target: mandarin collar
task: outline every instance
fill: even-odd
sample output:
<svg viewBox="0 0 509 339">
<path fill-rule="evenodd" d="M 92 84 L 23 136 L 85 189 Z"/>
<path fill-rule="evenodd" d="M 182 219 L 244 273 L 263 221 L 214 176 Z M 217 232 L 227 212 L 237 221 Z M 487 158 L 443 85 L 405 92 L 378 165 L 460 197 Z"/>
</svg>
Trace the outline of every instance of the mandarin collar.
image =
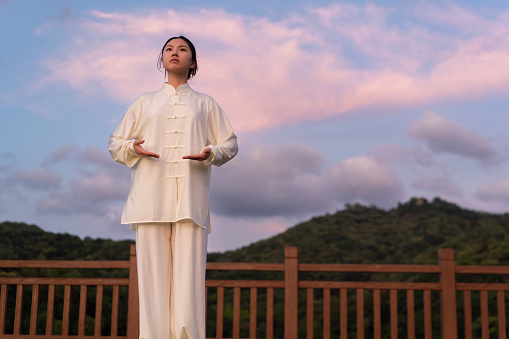
<svg viewBox="0 0 509 339">
<path fill-rule="evenodd" d="M 188 83 L 187 83 L 181 85 L 176 89 L 171 85 L 166 82 L 165 82 L 161 90 L 171 94 L 179 93 L 183 93 L 192 90 Z"/>
</svg>

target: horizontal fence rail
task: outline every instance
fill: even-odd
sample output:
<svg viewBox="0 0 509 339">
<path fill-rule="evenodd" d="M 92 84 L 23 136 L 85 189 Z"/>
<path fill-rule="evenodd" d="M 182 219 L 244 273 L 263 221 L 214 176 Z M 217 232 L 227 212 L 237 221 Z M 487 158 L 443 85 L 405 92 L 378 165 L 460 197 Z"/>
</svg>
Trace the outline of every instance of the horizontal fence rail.
<svg viewBox="0 0 509 339">
<path fill-rule="evenodd" d="M 299 263 L 297 247 L 286 247 L 284 263 L 233 263 L 211 262 L 206 264 L 210 276 L 206 281 L 206 304 L 207 338 L 282 338 L 286 339 L 339 338 L 392 338 L 457 338 L 508 339 L 507 317 L 509 301 L 509 266 L 455 266 L 453 249 L 440 249 L 438 265 L 319 264 Z M 135 246 L 131 244 L 131 255 L 128 261 L 35 261 L 7 260 L 0 261 L 0 336 L 7 339 L 66 338 L 138 338 L 139 325 L 138 295 Z M 121 277 L 65 277 L 65 270 L 116 270 L 123 272 Z M 58 270 L 63 273 L 57 277 L 10 276 L 8 272 L 17 269 L 34 269 L 37 273 Z"/>
</svg>

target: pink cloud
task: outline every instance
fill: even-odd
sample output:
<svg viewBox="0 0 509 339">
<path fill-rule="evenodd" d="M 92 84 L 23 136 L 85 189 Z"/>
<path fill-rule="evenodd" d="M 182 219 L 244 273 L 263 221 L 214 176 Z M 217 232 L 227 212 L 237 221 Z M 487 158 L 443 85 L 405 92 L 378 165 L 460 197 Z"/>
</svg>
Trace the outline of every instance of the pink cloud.
<svg viewBox="0 0 509 339">
<path fill-rule="evenodd" d="M 471 22 L 482 22 L 484 29 L 476 32 L 458 24 L 456 35 L 430 29 L 422 20 L 398 25 L 389 20 L 392 10 L 374 5 L 359 6 L 342 4 L 296 13 L 278 21 L 230 13 L 220 10 L 198 10 L 191 13 L 175 11 L 148 11 L 137 14 L 119 12 L 107 13 L 95 11 L 78 23 L 80 34 L 70 42 L 71 46 L 46 62 L 51 75 L 44 81 L 64 82 L 88 95 L 106 96 L 127 106 L 141 93 L 159 89 L 164 77 L 154 68 L 161 44 L 169 35 L 187 34 L 198 46 L 200 70 L 197 77 L 191 83 L 196 89 L 212 95 L 226 111 L 239 132 L 300 123 L 345 113 L 359 108 L 398 107 L 413 107 L 443 100 L 468 100 L 500 94 L 509 89 L 509 45 L 507 39 L 509 28 L 500 15 L 494 22 L 466 9 L 453 8 Z M 436 16 L 435 24 L 447 27 L 446 12 L 429 7 L 414 7 L 413 15 L 429 20 Z M 361 55 L 360 59 L 350 53 Z"/>
</svg>

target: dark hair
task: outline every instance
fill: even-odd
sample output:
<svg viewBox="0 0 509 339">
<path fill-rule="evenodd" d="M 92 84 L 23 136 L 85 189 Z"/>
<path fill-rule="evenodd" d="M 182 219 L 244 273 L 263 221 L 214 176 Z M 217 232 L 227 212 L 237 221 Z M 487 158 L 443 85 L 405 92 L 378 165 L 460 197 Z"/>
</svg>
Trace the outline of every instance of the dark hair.
<svg viewBox="0 0 509 339">
<path fill-rule="evenodd" d="M 174 39 L 181 39 L 185 41 L 189 46 L 190 49 L 192 53 L 192 60 L 195 64 L 195 68 L 190 68 L 189 71 L 187 78 L 188 79 L 192 77 L 196 74 L 198 68 L 197 59 L 197 55 L 195 47 L 191 41 L 187 38 L 183 36 L 176 36 L 167 40 L 164 44 L 162 48 L 159 56 L 157 65 L 158 69 L 162 72 L 162 69 L 164 69 L 163 59 L 163 55 L 165 48 L 168 43 L 169 42 Z M 165 68 L 165 77 L 167 73 L 167 72 Z"/>
</svg>

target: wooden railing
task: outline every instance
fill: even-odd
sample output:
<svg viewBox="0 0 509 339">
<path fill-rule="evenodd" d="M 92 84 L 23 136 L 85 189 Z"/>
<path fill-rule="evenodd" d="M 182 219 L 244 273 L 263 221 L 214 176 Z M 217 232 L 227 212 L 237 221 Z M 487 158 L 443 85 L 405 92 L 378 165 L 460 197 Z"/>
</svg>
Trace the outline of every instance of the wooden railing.
<svg viewBox="0 0 509 339">
<path fill-rule="evenodd" d="M 206 280 L 207 296 L 207 337 L 212 338 L 341 338 L 416 338 L 490 338 L 507 339 L 507 315 L 509 287 L 509 266 L 456 266 L 452 249 L 439 250 L 439 265 L 381 265 L 315 264 L 299 263 L 297 247 L 287 247 L 284 263 L 207 263 L 207 271 L 265 272 L 280 272 L 281 280 L 234 279 L 210 279 Z M 138 305 L 135 248 L 132 244 L 130 261 L 0 261 L 0 268 L 95 269 L 129 269 L 128 278 L 76 278 L 0 277 L 0 338 L 42 338 L 138 338 Z M 466 282 L 468 275 L 483 281 L 487 276 L 495 278 L 495 283 Z M 110 296 L 111 289 L 111 310 L 103 310 L 103 299 Z M 89 286 L 95 293 L 95 299 L 90 301 Z M 46 304 L 45 315 L 39 308 L 40 303 Z M 87 304 L 96 311 L 87 313 Z M 118 328 L 125 328 L 125 333 L 118 333 Z M 122 302 L 121 288 L 126 296 Z M 335 279 L 341 273 L 345 279 Z M 55 297 L 63 292 L 61 300 Z"/>
<path fill-rule="evenodd" d="M 137 273 L 135 246 L 131 245 L 130 261 L 35 261 L 7 260 L 0 261 L 0 268 L 66 269 L 129 269 L 128 278 L 64 278 L 22 277 L 0 277 L 0 338 L 23 338 L 27 339 L 40 338 L 127 338 L 137 338 L 139 329 Z M 127 333 L 123 335 L 118 335 L 118 330 L 120 290 L 121 286 L 128 286 L 128 309 L 126 323 Z M 95 311 L 93 336 L 85 335 L 87 296 L 87 291 L 90 286 L 95 287 Z M 107 285 L 112 289 L 109 334 L 102 334 L 102 328 L 104 315 L 103 306 L 104 290 Z M 71 290 L 72 286 L 79 286 L 77 329 L 77 334 L 70 335 L 70 324 L 77 319 L 70 319 L 71 303 Z M 28 333 L 22 333 L 22 325 L 28 319 L 28 315 L 23 314 L 25 289 L 31 288 L 31 298 Z M 37 326 L 40 314 L 39 303 L 42 298 L 46 304 L 46 313 L 43 335 Z M 9 298 L 14 298 L 14 317 L 12 323 L 7 324 L 7 307 Z M 64 292 L 62 304 L 55 305 L 56 289 L 63 286 Z M 56 306 L 60 306 L 62 317 L 57 321 L 62 323 L 60 328 L 55 328 L 55 317 Z M 43 299 L 40 293 L 41 286 L 47 287 L 47 293 Z M 9 286 L 15 287 L 15 295 L 8 295 Z M 5 330 L 12 327 L 11 334 Z"/>
</svg>

